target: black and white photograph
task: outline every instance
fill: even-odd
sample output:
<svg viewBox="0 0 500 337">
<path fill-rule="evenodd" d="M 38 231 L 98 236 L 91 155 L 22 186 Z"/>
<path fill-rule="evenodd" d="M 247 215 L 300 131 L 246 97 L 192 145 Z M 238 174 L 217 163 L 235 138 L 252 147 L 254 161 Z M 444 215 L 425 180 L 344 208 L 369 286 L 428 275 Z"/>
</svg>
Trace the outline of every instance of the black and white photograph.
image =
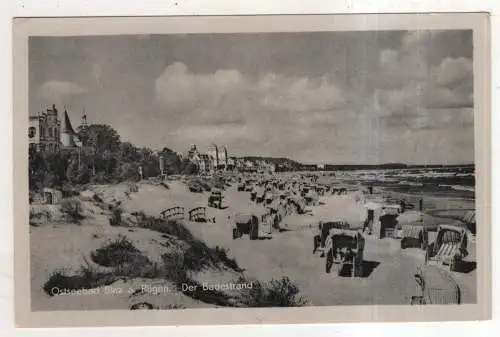
<svg viewBox="0 0 500 337">
<path fill-rule="evenodd" d="M 476 188 L 474 35 L 472 29 L 416 29 L 390 30 L 141 34 L 57 36 L 30 36 L 27 41 L 27 103 L 29 123 L 24 131 L 28 163 L 29 209 L 29 227 L 29 277 L 31 311 L 160 310 L 350 306 L 398 306 L 426 308 L 433 306 L 478 304 L 478 265 L 476 239 L 483 227 L 476 228 Z"/>
</svg>

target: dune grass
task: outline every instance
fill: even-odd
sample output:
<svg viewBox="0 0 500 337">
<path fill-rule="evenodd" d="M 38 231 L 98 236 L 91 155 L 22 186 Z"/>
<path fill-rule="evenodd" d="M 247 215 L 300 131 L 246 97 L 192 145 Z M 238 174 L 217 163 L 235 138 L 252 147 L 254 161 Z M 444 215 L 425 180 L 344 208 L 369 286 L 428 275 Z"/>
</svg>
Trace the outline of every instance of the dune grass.
<svg viewBox="0 0 500 337">
<path fill-rule="evenodd" d="M 297 285 L 287 277 L 283 277 L 280 279 L 273 279 L 270 281 L 264 283 L 254 280 L 252 288 L 247 290 L 242 297 L 242 302 L 249 307 L 299 307 L 307 304 L 307 300 L 304 296 L 300 296 L 300 291 Z M 240 282 L 245 282 L 245 280 L 241 278 Z"/>
<path fill-rule="evenodd" d="M 57 270 L 53 272 L 43 286 L 43 290 L 50 296 L 54 296 L 63 291 L 67 291 L 97 288 L 103 286 L 111 284 L 117 280 L 117 276 L 112 273 L 107 273 L 99 272 L 93 268 L 87 265 L 88 266 L 82 266 L 79 272 L 73 275 L 68 275 L 66 271 L 62 270 Z"/>
<path fill-rule="evenodd" d="M 80 200 L 79 200 L 75 198 L 71 198 L 67 199 L 64 199 L 61 203 L 61 211 L 66 217 L 66 218 L 69 222 L 78 223 L 85 218 L 83 214 L 83 208 Z"/>
</svg>

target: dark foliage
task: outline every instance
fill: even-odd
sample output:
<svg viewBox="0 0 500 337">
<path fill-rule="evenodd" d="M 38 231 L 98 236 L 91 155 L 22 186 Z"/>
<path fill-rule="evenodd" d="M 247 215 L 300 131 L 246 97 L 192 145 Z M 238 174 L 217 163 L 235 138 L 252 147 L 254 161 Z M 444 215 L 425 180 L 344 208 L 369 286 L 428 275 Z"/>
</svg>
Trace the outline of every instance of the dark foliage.
<svg viewBox="0 0 500 337">
<path fill-rule="evenodd" d="M 280 279 L 274 279 L 263 284 L 257 281 L 252 281 L 253 285 L 252 289 L 249 289 L 243 301 L 248 307 L 293 307 L 304 306 L 307 302 L 305 298 L 299 295 L 300 291 L 298 287 L 287 277 L 284 277 Z"/>
<path fill-rule="evenodd" d="M 164 277 L 172 281 L 183 294 L 192 298 L 206 303 L 224 306 L 234 306 L 234 304 L 229 301 L 230 297 L 221 291 L 215 290 L 203 290 L 202 286 L 196 281 L 191 279 L 188 273 L 188 269 L 186 267 L 186 255 L 181 252 L 175 252 L 163 255 L 164 265 Z"/>
<path fill-rule="evenodd" d="M 120 137 L 116 131 L 111 126 L 100 124 L 94 124 L 84 128 L 79 128 L 77 132 L 84 146 L 79 150 L 66 150 L 54 153 L 46 152 L 29 152 L 29 186 L 32 191 L 41 189 L 45 187 L 60 188 L 64 185 L 68 186 L 81 185 L 92 183 L 102 184 L 126 181 L 137 181 L 141 178 L 138 167 L 142 167 L 142 178 L 156 177 L 160 174 L 159 163 L 159 155 L 162 156 L 166 174 L 195 173 L 197 168 L 188 161 L 183 162 L 175 152 L 165 147 L 158 155 L 148 148 L 138 148 L 127 142 L 121 142 Z"/>
<path fill-rule="evenodd" d="M 119 236 L 117 239 L 106 244 L 91 254 L 91 257 L 94 262 L 102 266 L 109 267 L 116 267 L 125 264 L 136 262 L 145 262 L 148 260 L 142 256 L 139 250 L 124 236 Z M 137 261 L 142 260 L 144 261 Z"/>
<path fill-rule="evenodd" d="M 57 292 L 62 290 L 65 291 L 87 289 L 91 289 L 110 284 L 116 281 L 117 277 L 112 273 L 100 273 L 89 267 L 82 267 L 78 274 L 68 276 L 62 271 L 57 271 L 52 274 L 43 286 L 44 291 L 50 296 L 57 295 Z"/>
<path fill-rule="evenodd" d="M 61 212 L 65 214 L 67 218 L 68 221 L 75 222 L 77 223 L 84 219 L 83 211 L 81 202 L 77 199 L 73 198 L 69 199 L 66 199 L 61 202 Z"/>
</svg>

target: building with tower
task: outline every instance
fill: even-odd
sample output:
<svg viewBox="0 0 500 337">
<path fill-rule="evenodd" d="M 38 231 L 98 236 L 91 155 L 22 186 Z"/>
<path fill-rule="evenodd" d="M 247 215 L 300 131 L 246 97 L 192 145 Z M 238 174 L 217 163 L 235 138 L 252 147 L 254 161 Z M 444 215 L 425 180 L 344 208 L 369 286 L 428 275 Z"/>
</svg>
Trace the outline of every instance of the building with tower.
<svg viewBox="0 0 500 337">
<path fill-rule="evenodd" d="M 207 153 L 200 153 L 196 145 L 192 145 L 187 152 L 186 157 L 193 163 L 197 166 L 200 173 L 213 173 L 216 171 L 232 169 L 230 168 L 235 166 L 228 154 L 227 147 L 224 146 L 220 147 L 215 144 L 211 144 L 208 148 Z"/>
<path fill-rule="evenodd" d="M 207 154 L 211 161 L 211 167 L 215 169 L 219 167 L 219 150 L 216 144 L 211 144 L 208 148 Z"/>
<path fill-rule="evenodd" d="M 29 150 L 37 152 L 43 151 L 50 152 L 57 152 L 66 149 L 79 148 L 79 141 L 76 133 L 71 123 L 68 113 L 66 109 L 60 115 L 58 110 L 54 104 L 52 106 L 34 116 L 29 116 L 29 126 L 28 130 L 29 146 Z M 84 118 L 86 123 L 86 118 Z"/>
</svg>

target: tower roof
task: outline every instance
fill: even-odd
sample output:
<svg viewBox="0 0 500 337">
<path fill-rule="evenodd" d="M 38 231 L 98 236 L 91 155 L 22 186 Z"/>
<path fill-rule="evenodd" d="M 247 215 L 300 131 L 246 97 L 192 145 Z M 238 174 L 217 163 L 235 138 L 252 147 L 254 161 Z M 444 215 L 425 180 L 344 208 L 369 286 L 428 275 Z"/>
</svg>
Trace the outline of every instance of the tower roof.
<svg viewBox="0 0 500 337">
<path fill-rule="evenodd" d="M 67 110 L 64 111 L 64 116 L 63 120 L 62 129 L 61 131 L 65 133 L 74 134 L 75 132 L 71 124 L 71 122 L 68 115 Z"/>
</svg>

